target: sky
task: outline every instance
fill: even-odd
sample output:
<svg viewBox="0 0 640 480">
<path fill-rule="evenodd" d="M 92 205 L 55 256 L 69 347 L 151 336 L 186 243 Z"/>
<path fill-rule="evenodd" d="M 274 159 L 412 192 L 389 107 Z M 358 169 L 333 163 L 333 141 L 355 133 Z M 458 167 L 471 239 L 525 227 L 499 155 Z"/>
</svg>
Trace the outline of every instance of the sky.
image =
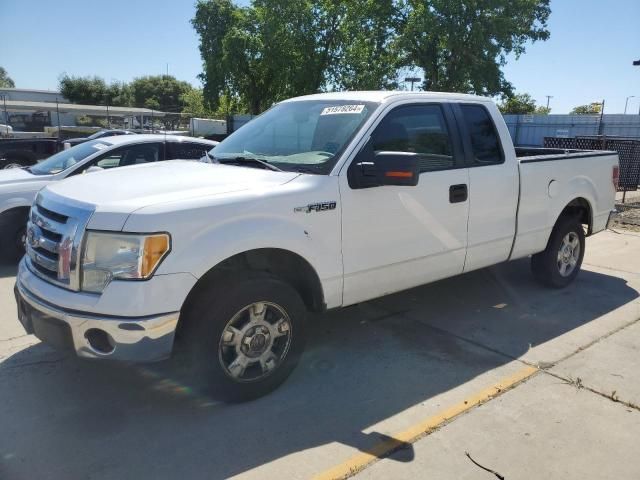
<svg viewBox="0 0 640 480">
<path fill-rule="evenodd" d="M 195 10 L 195 0 L 110 0 L 103 2 L 84 0 L 0 0 L 0 62 L 19 88 L 56 90 L 61 73 L 77 76 L 96 75 L 108 80 L 129 81 L 138 76 L 166 73 L 168 65 L 169 74 L 198 86 L 202 63 L 198 49 L 198 39 L 190 23 Z M 548 25 L 551 35 L 550 40 L 529 45 L 526 53 L 518 59 L 511 58 L 503 71 L 518 93 L 530 93 L 539 104 L 546 105 L 546 95 L 551 95 L 550 104 L 553 113 L 567 113 L 575 106 L 605 99 L 605 113 L 623 113 L 626 97 L 636 95 L 628 101 L 628 112 L 640 112 L 640 67 L 632 66 L 632 60 L 640 60 L 640 0 L 551 0 L 552 13 Z"/>
</svg>

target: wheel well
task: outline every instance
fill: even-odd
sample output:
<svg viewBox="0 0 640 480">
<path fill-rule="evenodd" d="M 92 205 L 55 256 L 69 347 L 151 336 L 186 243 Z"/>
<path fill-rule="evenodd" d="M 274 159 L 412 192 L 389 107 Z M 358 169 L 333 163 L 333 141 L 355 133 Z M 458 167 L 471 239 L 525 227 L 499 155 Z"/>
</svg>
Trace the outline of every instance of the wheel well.
<svg viewBox="0 0 640 480">
<path fill-rule="evenodd" d="M 16 217 L 20 215 L 24 215 L 26 221 L 28 218 L 30 207 L 28 206 L 21 206 L 19 207 L 14 207 L 4 211 L 0 213 L 0 217 L 8 218 L 10 216 L 15 215 Z"/>
<path fill-rule="evenodd" d="M 581 223 L 587 226 L 587 235 L 592 234 L 592 211 L 591 206 L 587 200 L 581 197 L 574 199 L 565 206 L 560 215 L 561 216 L 573 216 L 577 217 Z"/>
<path fill-rule="evenodd" d="M 217 283 L 228 282 L 231 275 L 235 272 L 243 271 L 267 272 L 284 280 L 297 290 L 308 309 L 312 311 L 323 311 L 326 307 L 321 282 L 313 267 L 302 257 L 288 250 L 272 248 L 265 248 L 244 252 L 233 256 L 223 261 L 205 273 L 191 290 L 184 303 L 181 312 L 189 308 L 193 299 L 202 291 Z"/>
</svg>

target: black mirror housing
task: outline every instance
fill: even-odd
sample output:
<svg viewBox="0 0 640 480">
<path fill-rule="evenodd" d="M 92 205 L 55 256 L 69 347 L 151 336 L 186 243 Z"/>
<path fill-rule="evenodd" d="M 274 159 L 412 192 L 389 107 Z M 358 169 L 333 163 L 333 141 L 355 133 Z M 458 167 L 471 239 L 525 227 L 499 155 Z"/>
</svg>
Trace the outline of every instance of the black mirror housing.
<svg viewBox="0 0 640 480">
<path fill-rule="evenodd" d="M 418 184 L 420 171 L 417 154 L 408 152 L 391 152 L 385 151 L 373 152 L 368 143 L 350 165 L 348 172 L 348 179 L 350 187 L 354 189 L 368 188 L 386 185 L 403 186 L 414 186 Z"/>
</svg>

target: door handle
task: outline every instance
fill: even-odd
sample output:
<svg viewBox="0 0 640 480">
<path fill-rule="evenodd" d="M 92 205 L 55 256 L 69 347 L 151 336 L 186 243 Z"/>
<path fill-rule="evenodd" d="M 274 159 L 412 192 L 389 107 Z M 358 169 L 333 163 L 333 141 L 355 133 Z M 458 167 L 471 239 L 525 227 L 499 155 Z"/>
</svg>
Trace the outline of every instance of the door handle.
<svg viewBox="0 0 640 480">
<path fill-rule="evenodd" d="M 450 203 L 458 203 L 465 202 L 468 197 L 468 189 L 466 184 L 459 184 L 450 186 L 449 191 L 449 199 Z"/>
</svg>

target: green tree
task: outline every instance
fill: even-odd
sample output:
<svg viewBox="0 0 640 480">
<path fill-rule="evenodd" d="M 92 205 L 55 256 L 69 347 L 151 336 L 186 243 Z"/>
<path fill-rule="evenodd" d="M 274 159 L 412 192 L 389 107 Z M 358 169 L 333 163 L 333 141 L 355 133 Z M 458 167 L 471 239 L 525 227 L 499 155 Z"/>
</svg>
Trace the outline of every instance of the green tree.
<svg viewBox="0 0 640 480">
<path fill-rule="evenodd" d="M 118 106 L 133 106 L 133 101 L 131 87 L 127 83 L 123 82 L 115 82 L 107 86 L 105 94 L 106 101 L 109 105 Z"/>
<path fill-rule="evenodd" d="M 59 89 L 62 95 L 72 103 L 93 105 L 105 103 L 106 96 L 108 87 L 104 79 L 95 76 L 79 77 L 63 74 L 59 80 Z"/>
<path fill-rule="evenodd" d="M 160 75 L 158 76 L 145 76 L 134 79 L 129 86 L 133 103 L 133 106 L 154 109 L 170 112 L 181 112 L 185 104 L 183 96 L 192 89 L 191 85 L 187 82 L 178 80 L 174 77 L 169 75 Z"/>
<path fill-rule="evenodd" d="M 73 103 L 93 105 L 132 106 L 132 101 L 131 92 L 129 86 L 125 83 L 114 82 L 108 85 L 104 79 L 96 76 L 77 77 L 64 74 L 59 78 L 59 90 L 63 96 Z"/>
<path fill-rule="evenodd" d="M 397 11 L 393 0 L 354 0 L 346 3 L 333 0 L 254 0 L 249 7 L 239 7 L 227 0 L 199 0 L 192 23 L 200 38 L 200 50 L 203 61 L 204 100 L 211 108 L 217 108 L 223 95 L 240 98 L 252 113 L 259 113 L 275 102 L 292 96 L 313 93 L 331 88 L 384 88 L 394 85 L 394 76 L 398 63 L 392 49 L 395 36 L 392 22 L 397 20 Z"/>
<path fill-rule="evenodd" d="M 183 112 L 194 117 L 211 117 L 216 114 L 206 106 L 204 102 L 204 97 L 202 89 L 193 88 L 182 95 L 182 101 L 184 105 Z"/>
<path fill-rule="evenodd" d="M 339 31 L 339 43 L 336 61 L 330 65 L 331 81 L 336 88 L 347 90 L 373 90 L 394 89 L 398 87 L 397 76 L 398 69 L 402 66 L 402 58 L 396 34 L 400 24 L 400 11 L 394 0 L 353 0 L 348 3 Z"/>
<path fill-rule="evenodd" d="M 536 110 L 536 104 L 534 99 L 526 93 L 509 96 L 505 98 L 503 102 L 498 105 L 498 107 L 503 114 L 533 114 Z"/>
<path fill-rule="evenodd" d="M 517 94 L 504 98 L 502 102 L 498 104 L 498 107 L 503 114 L 530 114 L 547 115 L 551 112 L 551 108 L 536 105 L 535 101 L 528 93 L 524 93 L 520 94 Z"/>
<path fill-rule="evenodd" d="M 9 76 L 7 72 L 4 68 L 0 66 L 0 88 L 15 88 L 15 84 L 13 80 Z"/>
<path fill-rule="evenodd" d="M 423 68 L 425 77 L 423 88 L 427 90 L 452 91 L 485 95 L 512 94 L 513 87 L 506 79 L 501 69 L 506 63 L 508 54 L 513 54 L 517 58 L 524 53 L 526 42 L 548 39 L 547 21 L 550 14 L 549 0 L 467 0 L 463 2 L 454 0 L 406 0 L 402 5 L 402 21 L 401 42 L 408 64 Z"/>
<path fill-rule="evenodd" d="M 571 112 L 571 114 L 585 115 L 588 114 L 601 114 L 602 104 L 597 102 L 593 102 L 593 103 L 585 105 L 578 106 L 574 108 Z"/>
<path fill-rule="evenodd" d="M 228 76 L 228 72 L 223 67 L 222 62 L 224 55 L 224 49 L 223 42 L 233 26 L 237 23 L 239 15 L 239 8 L 234 5 L 231 0 L 198 0 L 195 17 L 191 21 L 193 26 L 200 38 L 199 50 L 203 61 L 203 72 L 199 75 L 204 84 L 203 93 L 207 107 L 215 109 L 219 106 L 220 96 L 230 88 Z"/>
</svg>

